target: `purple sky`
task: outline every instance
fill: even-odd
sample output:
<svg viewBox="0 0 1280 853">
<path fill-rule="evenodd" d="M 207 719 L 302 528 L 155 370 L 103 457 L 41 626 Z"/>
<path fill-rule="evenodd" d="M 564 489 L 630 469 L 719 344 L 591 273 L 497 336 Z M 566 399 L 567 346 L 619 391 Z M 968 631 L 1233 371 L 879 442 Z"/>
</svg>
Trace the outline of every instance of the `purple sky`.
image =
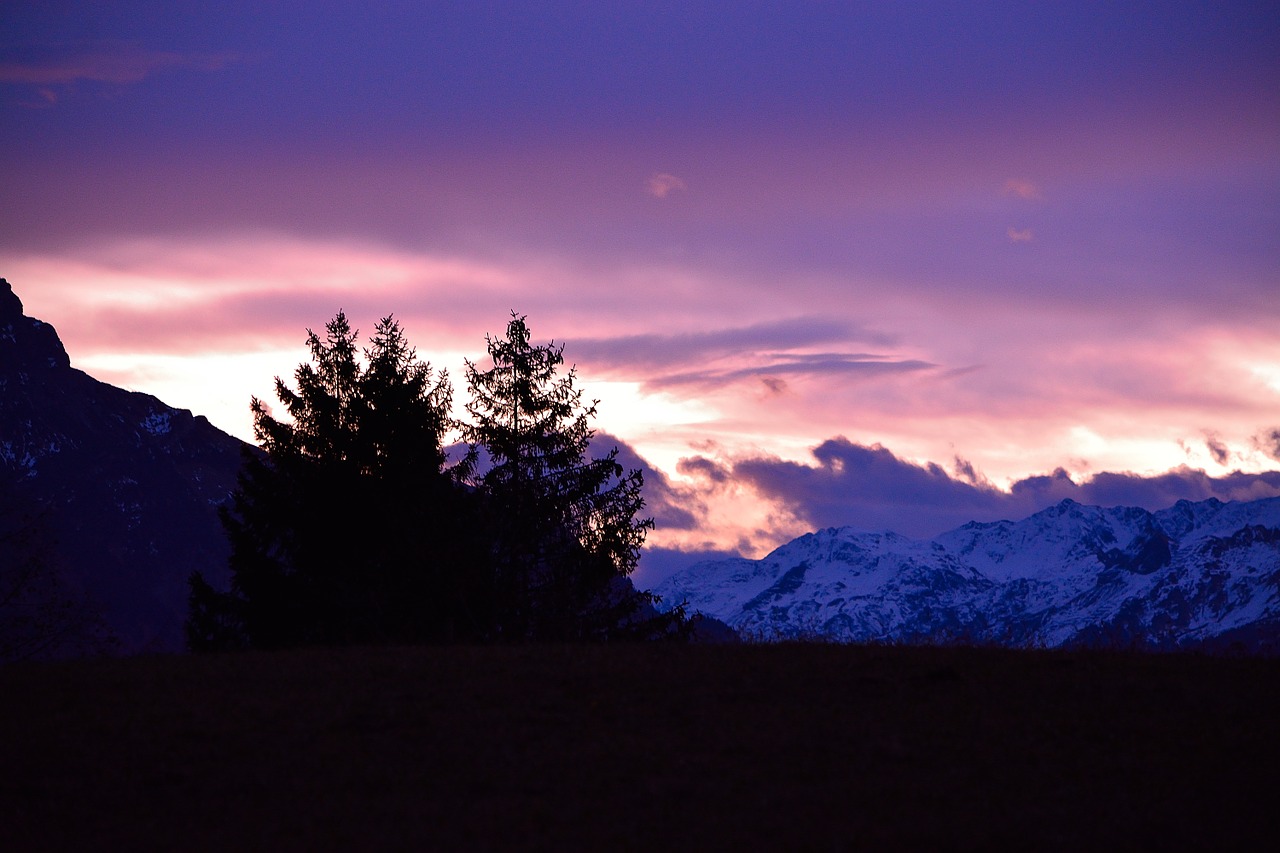
<svg viewBox="0 0 1280 853">
<path fill-rule="evenodd" d="M 601 411 L 600 425 L 654 467 L 655 546 L 762 551 L 812 527 L 846 523 L 926 535 L 967 519 L 1018 516 L 1064 496 L 1106 503 L 1280 494 L 1280 24 L 1274 4 L 921 3 L 917 4 L 570 3 L 220 4 L 6 4 L 1 12 L 0 267 L 33 315 L 56 324 L 77 367 L 203 413 L 231 433 L 249 435 L 248 400 L 304 358 L 303 335 L 343 308 L 362 330 L 394 311 L 425 358 L 454 370 L 518 309 L 538 337 L 562 340 Z"/>
</svg>

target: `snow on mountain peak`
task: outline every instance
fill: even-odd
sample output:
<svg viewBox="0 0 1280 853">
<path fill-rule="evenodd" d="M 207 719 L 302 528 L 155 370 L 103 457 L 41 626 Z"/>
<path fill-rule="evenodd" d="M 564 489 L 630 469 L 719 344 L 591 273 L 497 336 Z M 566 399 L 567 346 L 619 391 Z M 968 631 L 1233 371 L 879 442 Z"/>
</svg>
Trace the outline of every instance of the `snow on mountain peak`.
<svg viewBox="0 0 1280 853">
<path fill-rule="evenodd" d="M 1252 631 L 1274 645 L 1280 618 L 1280 497 L 1249 502 L 1183 501 L 1155 514 L 1136 507 L 1092 507 L 1068 499 L 1021 520 L 967 524 L 929 540 L 914 540 L 891 533 L 869 533 L 850 528 L 829 528 L 797 538 L 757 561 L 740 559 L 697 564 L 667 579 L 655 589 L 670 607 L 685 601 L 691 611 L 705 612 L 751 635 L 766 637 L 818 636 L 853 641 L 967 638 L 987 642 L 1047 645 L 1118 642 L 1163 646 L 1208 639 L 1228 631 Z"/>
</svg>

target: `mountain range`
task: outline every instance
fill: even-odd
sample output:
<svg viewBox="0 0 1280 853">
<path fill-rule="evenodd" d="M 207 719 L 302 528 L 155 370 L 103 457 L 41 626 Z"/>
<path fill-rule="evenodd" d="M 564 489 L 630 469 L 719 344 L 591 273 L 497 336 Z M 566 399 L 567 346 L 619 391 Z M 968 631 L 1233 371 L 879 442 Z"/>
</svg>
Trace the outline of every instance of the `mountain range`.
<svg viewBox="0 0 1280 853">
<path fill-rule="evenodd" d="M 654 589 L 668 606 L 687 601 L 688 610 L 719 618 L 746 636 L 767 639 L 814 638 L 845 642 L 959 642 L 1032 647 L 1095 646 L 1115 647 L 1236 649 L 1256 653 L 1280 652 L 1280 497 L 1245 502 L 1183 501 L 1156 513 L 1133 507 L 1097 507 L 1066 500 L 1019 521 L 972 522 L 928 540 L 834 527 L 799 537 L 759 560 L 733 559 L 698 563 L 666 579 Z"/>
<path fill-rule="evenodd" d="M 1280 497 L 1247 502 L 1183 501 L 1156 513 L 1137 508 L 1087 506 L 1067 500 L 1017 522 L 971 523 L 928 540 L 834 527 L 800 537 L 759 560 L 733 559 L 697 563 L 656 586 L 666 608 L 685 601 L 689 610 L 722 621 L 751 639 L 815 638 L 854 642 L 968 642 L 1021 646 L 1137 646 L 1149 648 L 1236 648 L 1259 653 L 1280 653 Z M 104 383 L 74 368 L 52 325 L 27 316 L 10 284 L 0 278 L 0 659 L 182 651 L 188 577 L 197 569 L 217 589 L 229 586 L 228 547 L 218 516 L 250 447 L 186 410 Z"/>
<path fill-rule="evenodd" d="M 228 549 L 217 511 L 235 485 L 246 445 L 190 412 L 172 407 L 151 396 L 114 387 L 74 368 L 53 326 L 25 315 L 22 304 L 8 282 L 0 278 L 0 658 L 181 651 L 184 647 L 188 576 L 196 569 L 223 589 L 229 582 Z"/>
</svg>

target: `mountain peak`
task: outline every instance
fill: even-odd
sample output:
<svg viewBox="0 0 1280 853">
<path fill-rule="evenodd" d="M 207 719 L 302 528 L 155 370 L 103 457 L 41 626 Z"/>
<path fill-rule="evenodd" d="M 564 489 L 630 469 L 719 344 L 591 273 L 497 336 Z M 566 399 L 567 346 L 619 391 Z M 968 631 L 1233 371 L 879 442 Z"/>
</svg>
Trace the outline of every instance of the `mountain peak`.
<svg viewBox="0 0 1280 853">
<path fill-rule="evenodd" d="M 86 654 L 112 645 L 122 653 L 181 650 L 189 574 L 196 569 L 217 586 L 229 584 L 228 547 L 217 512 L 236 485 L 244 444 L 187 411 L 170 407 L 153 396 L 112 386 L 70 366 L 70 360 L 52 325 L 27 316 L 8 282 L 0 279 L 0 500 L 0 597 L 9 596 L 9 607 L 0 607 L 0 663 L 15 650 L 49 656 Z M 30 615 L 10 619 L 10 611 Z"/>
<path fill-rule="evenodd" d="M 1103 507 L 1064 500 L 1022 520 L 966 525 L 924 542 L 871 534 L 856 537 L 808 535 L 777 548 L 764 559 L 703 563 L 667 578 L 653 590 L 666 601 L 687 603 L 691 611 L 706 613 L 749 635 L 765 639 L 813 636 L 843 642 L 972 642 L 1019 646 L 1099 646 L 1166 648 L 1230 648 L 1234 642 L 1256 653 L 1280 654 L 1280 606 L 1273 595 L 1280 578 L 1280 497 L 1224 505 L 1216 501 L 1184 502 L 1156 513 L 1134 507 Z"/>
<path fill-rule="evenodd" d="M 24 313 L 21 301 L 13 291 L 12 287 L 6 279 L 0 277 L 0 322 L 12 316 L 20 316 Z"/>
<path fill-rule="evenodd" d="M 25 316 L 22 303 L 7 280 L 0 277 L 0 364 L 22 371 L 70 368 L 70 359 L 53 326 L 31 317 Z"/>
</svg>

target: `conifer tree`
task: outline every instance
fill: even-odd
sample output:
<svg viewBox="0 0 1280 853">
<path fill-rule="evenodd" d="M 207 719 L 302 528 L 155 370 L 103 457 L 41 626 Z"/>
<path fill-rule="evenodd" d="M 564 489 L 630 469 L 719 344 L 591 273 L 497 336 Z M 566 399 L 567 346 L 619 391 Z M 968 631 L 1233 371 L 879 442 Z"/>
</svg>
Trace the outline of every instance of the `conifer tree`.
<svg viewBox="0 0 1280 853">
<path fill-rule="evenodd" d="M 197 575 L 193 577 L 188 635 L 193 650 L 244 644 L 256 647 L 365 642 L 463 639 L 485 634 L 488 617 L 476 610 L 485 598 L 482 548 L 475 535 L 474 500 L 445 466 L 444 439 L 450 428 L 451 387 L 446 375 L 417 360 L 398 323 L 390 316 L 380 321 L 360 364 L 357 335 L 342 312 L 326 325 L 325 340 L 307 330 L 312 363 L 298 366 L 295 391 L 277 377 L 276 392 L 289 420 L 277 420 L 262 401 L 253 398 L 254 431 L 262 453 L 250 455 L 223 521 L 232 545 L 233 590 L 219 593 Z"/>
<path fill-rule="evenodd" d="M 623 634 L 660 634 L 683 619 L 682 612 L 661 618 L 651 609 L 652 595 L 636 592 L 628 579 L 653 519 L 637 517 L 643 506 L 641 471 L 626 472 L 616 460 L 617 448 L 603 458 L 586 457 L 598 400 L 584 406 L 573 368 L 561 376 L 564 346 L 531 344 L 525 317 L 513 313 L 504 338 L 486 337 L 492 366 L 484 371 L 468 360 L 465 371 L 472 398 L 467 408 L 474 421 L 464 429 L 475 455 L 483 448 L 492 466 L 475 479 L 488 515 L 498 617 L 497 632 L 504 639 L 605 639 Z"/>
</svg>

